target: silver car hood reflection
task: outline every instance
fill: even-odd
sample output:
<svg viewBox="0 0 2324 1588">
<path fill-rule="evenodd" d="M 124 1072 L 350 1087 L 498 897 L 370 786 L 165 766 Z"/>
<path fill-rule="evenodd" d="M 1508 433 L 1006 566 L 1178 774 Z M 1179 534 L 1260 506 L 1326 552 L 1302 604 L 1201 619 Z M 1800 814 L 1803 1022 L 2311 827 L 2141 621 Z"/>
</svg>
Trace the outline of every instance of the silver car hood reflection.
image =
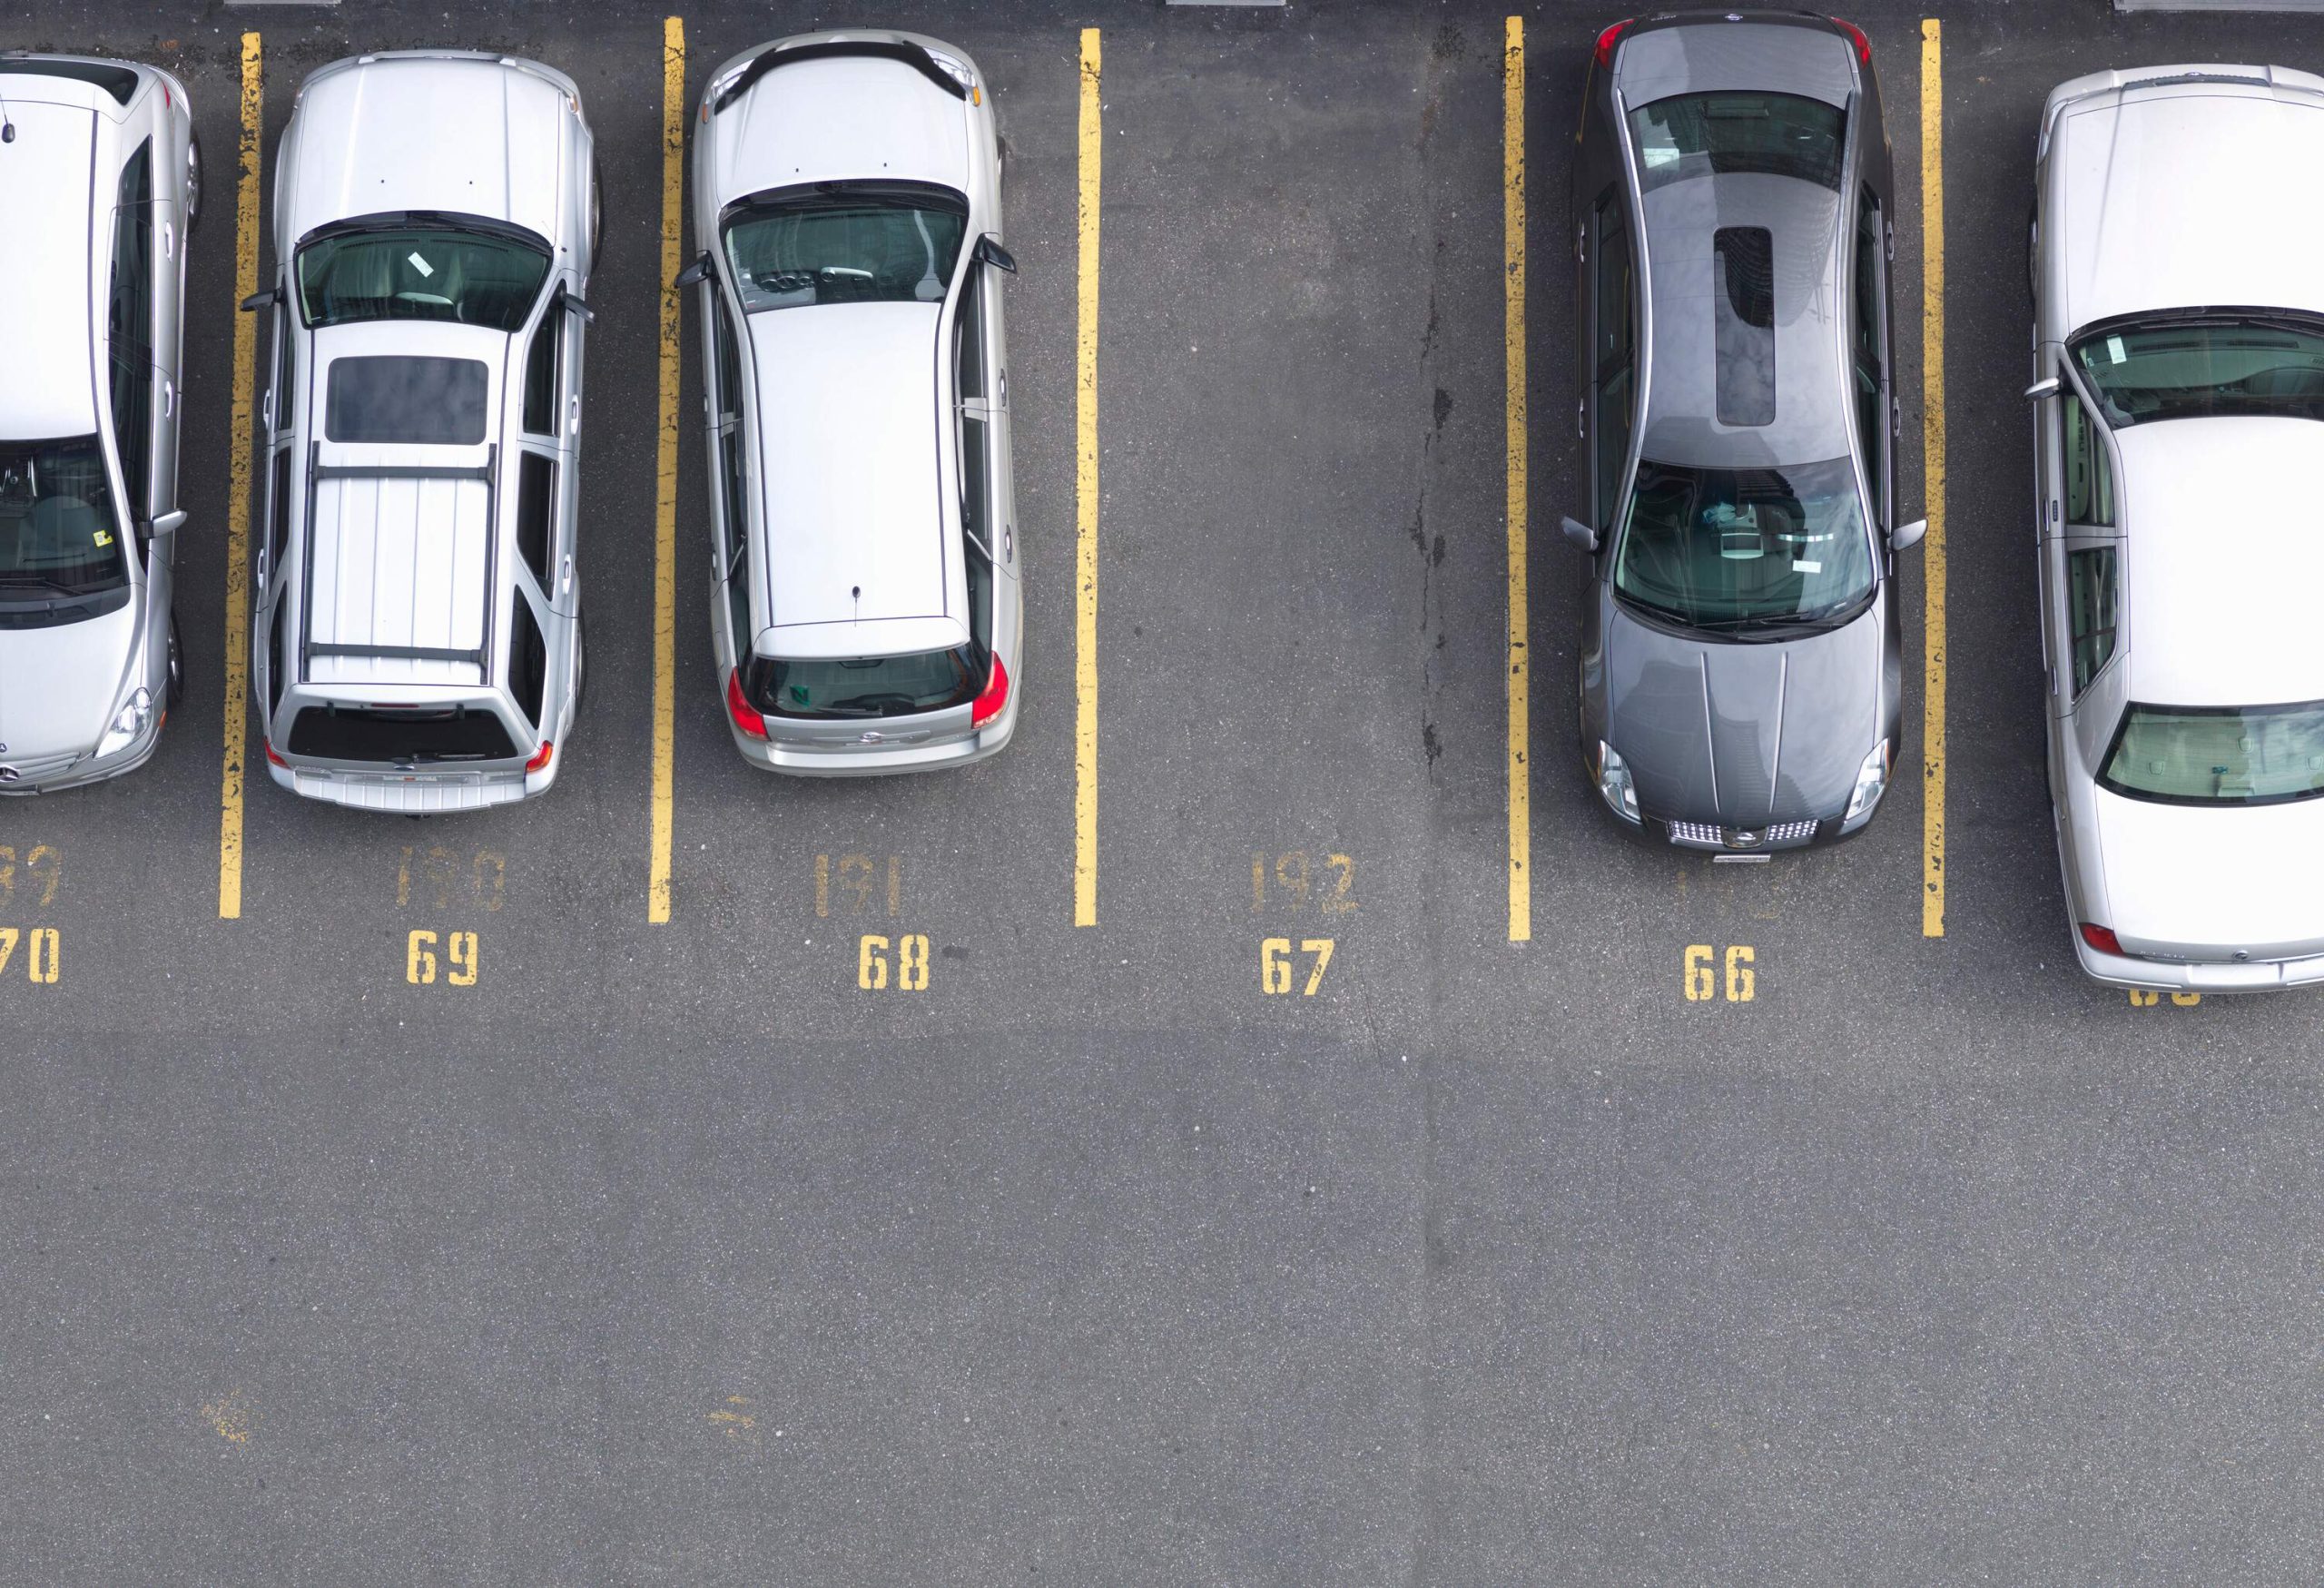
<svg viewBox="0 0 2324 1588">
<path fill-rule="evenodd" d="M 0 628 L 0 764 L 13 764 L 94 752 L 122 687 L 140 613 L 131 602 L 95 617 L 53 626 L 20 629 Z"/>
</svg>

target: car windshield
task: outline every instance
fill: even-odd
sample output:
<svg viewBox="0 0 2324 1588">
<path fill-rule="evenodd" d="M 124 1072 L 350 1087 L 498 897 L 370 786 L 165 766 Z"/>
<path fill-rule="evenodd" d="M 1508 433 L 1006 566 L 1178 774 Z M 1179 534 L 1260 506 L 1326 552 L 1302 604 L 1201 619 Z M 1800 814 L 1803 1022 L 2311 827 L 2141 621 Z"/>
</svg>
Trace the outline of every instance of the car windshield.
<svg viewBox="0 0 2324 1588">
<path fill-rule="evenodd" d="M 517 241 L 517 236 L 438 224 L 411 225 L 398 220 L 392 223 L 359 224 L 316 237 L 298 252 L 297 275 L 305 322 L 312 328 L 383 320 L 454 322 L 512 333 L 523 327 L 550 269 L 546 245 Z"/>
<path fill-rule="evenodd" d="M 1649 192 L 1674 182 L 1709 174 L 1752 173 L 1793 177 L 1837 192 L 1840 183 L 1844 113 L 1839 108 L 1794 94 L 1722 91 L 1663 99 L 1631 111 L 1629 120 L 1643 191 Z"/>
<path fill-rule="evenodd" d="M 123 586 L 127 577 L 121 526 L 111 494 L 99 439 L 94 436 L 56 440 L 0 441 L 0 600 L 12 603 L 79 597 Z"/>
<path fill-rule="evenodd" d="M 753 705 L 764 714 L 801 718 L 873 718 L 910 715 L 946 709 L 970 702 L 985 681 L 987 667 L 974 646 L 902 656 L 838 660 L 791 660 L 754 657 L 745 677 L 745 689 Z"/>
<path fill-rule="evenodd" d="M 1843 459 L 1779 469 L 1704 469 L 1642 459 L 1612 577 L 1616 593 L 1658 617 L 1691 627 L 1738 630 L 1785 624 L 1815 623 L 1851 616 L 1875 588 L 1871 551 L 1852 466 Z"/>
<path fill-rule="evenodd" d="M 2324 419 L 2324 322 L 2293 318 L 2209 317 L 2102 329 L 2074 342 L 2073 353 L 2112 427 L 2181 418 L 2252 415 Z"/>
<path fill-rule="evenodd" d="M 2173 707 L 2132 704 L 2127 708 L 2099 779 L 2102 785 L 2126 797 L 2174 804 L 2251 805 L 2293 802 L 2324 794 L 2324 701 L 2248 707 Z"/>
<path fill-rule="evenodd" d="M 780 190 L 745 201 L 730 211 L 723 236 L 737 290 L 748 312 L 820 304 L 869 301 L 940 302 L 946 294 L 967 228 L 967 201 L 948 188 L 919 183 L 823 183 L 806 188 Z"/>
</svg>

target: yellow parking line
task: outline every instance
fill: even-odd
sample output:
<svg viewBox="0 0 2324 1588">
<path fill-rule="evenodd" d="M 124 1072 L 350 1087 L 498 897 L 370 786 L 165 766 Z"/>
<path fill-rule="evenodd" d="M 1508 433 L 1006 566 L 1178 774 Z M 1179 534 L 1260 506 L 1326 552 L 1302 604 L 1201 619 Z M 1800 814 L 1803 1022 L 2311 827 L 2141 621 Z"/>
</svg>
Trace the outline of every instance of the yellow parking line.
<svg viewBox="0 0 2324 1588">
<path fill-rule="evenodd" d="M 1945 932 L 1945 863 L 1946 616 L 1945 512 L 1946 469 L 1945 399 L 1944 206 L 1942 167 L 1942 100 L 1940 24 L 1934 18 L 1922 23 L 1921 88 L 1923 251 L 1924 497 L 1928 528 L 1923 547 L 1925 585 L 1924 721 L 1925 786 L 1924 936 L 1941 937 Z"/>
<path fill-rule="evenodd" d="M 1503 70 L 1504 148 L 1504 328 L 1506 379 L 1507 695 L 1508 936 L 1512 942 L 1530 941 L 1531 908 L 1530 865 L 1530 714 L 1528 645 L 1528 422 L 1525 300 L 1525 197 L 1524 54 L 1522 18 L 1506 17 Z"/>
<path fill-rule="evenodd" d="M 247 736 L 250 596 L 249 558 L 256 316 L 238 310 L 234 321 L 228 510 L 224 650 L 224 700 L 218 908 L 221 920 L 238 920 L 241 914 L 244 776 Z M 262 116 L 262 63 L 260 34 L 251 31 L 241 35 L 241 126 L 238 151 L 236 305 L 257 291 Z"/>
<path fill-rule="evenodd" d="M 1075 926 L 1093 926 L 1097 920 L 1098 713 L 1097 605 L 1098 594 L 1098 478 L 1097 365 L 1099 295 L 1099 216 L 1102 141 L 1100 89 L 1101 58 L 1099 29 L 1088 28 L 1081 32 L 1078 150 L 1079 156 L 1077 388 L 1077 638 Z"/>
<path fill-rule="evenodd" d="M 660 261 L 659 389 L 655 547 L 649 922 L 663 923 L 671 920 L 671 859 L 673 836 L 675 504 L 678 448 L 681 306 L 675 279 L 680 268 L 684 118 L 685 45 L 682 18 L 665 17 L 664 45 L 662 232 Z"/>
</svg>

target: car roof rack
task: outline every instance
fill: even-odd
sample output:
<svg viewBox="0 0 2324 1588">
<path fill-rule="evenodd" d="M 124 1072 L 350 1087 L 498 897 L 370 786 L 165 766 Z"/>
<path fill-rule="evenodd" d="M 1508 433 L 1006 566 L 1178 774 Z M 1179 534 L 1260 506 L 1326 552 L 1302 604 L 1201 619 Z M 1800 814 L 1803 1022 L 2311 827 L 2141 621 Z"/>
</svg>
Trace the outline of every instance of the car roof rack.
<svg viewBox="0 0 2324 1588">
<path fill-rule="evenodd" d="M 460 663 L 478 666 L 480 684 L 490 685 L 495 613 L 497 607 L 497 442 L 487 444 L 486 461 L 476 467 L 436 465 L 328 465 L 320 462 L 320 440 L 311 440 L 310 446 L 305 520 L 307 538 L 303 565 L 299 681 L 312 684 L 311 661 L 319 656 Z M 313 595 L 318 485 L 330 479 L 472 481 L 486 485 L 484 585 L 479 645 L 474 648 L 416 646 L 313 641 L 315 613 Z"/>
</svg>

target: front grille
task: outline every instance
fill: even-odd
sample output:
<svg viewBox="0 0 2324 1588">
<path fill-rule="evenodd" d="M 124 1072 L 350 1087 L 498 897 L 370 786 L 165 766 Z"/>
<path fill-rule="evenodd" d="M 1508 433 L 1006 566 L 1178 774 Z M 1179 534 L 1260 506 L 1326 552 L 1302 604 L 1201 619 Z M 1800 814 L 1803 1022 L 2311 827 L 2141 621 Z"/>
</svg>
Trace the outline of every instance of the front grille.
<svg viewBox="0 0 2324 1588">
<path fill-rule="evenodd" d="M 1734 830 L 1709 824 L 1675 821 L 1667 822 L 1670 842 L 1746 851 L 1812 840 L 1819 825 L 1814 819 L 1776 824 L 1763 829 Z M 1739 843 L 1737 839 L 1739 831 L 1749 831 L 1755 834 L 1751 842 Z"/>
</svg>

